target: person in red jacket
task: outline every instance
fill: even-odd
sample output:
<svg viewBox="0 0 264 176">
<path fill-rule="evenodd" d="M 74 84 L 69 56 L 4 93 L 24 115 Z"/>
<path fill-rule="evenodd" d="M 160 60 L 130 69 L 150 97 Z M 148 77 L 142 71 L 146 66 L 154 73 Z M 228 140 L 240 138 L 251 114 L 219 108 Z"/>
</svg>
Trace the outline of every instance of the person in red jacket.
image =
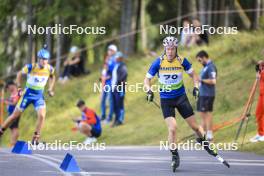
<svg viewBox="0 0 264 176">
<path fill-rule="evenodd" d="M 96 114 L 93 110 L 88 108 L 83 100 L 79 100 L 76 105 L 82 113 L 81 117 L 77 119 L 74 119 L 74 120 L 77 124 L 77 129 L 83 134 L 87 136 L 87 139 L 83 142 L 86 144 L 90 144 L 97 141 L 97 138 L 101 136 L 102 129 L 101 128 L 100 120 Z"/>
<path fill-rule="evenodd" d="M 11 115 L 15 109 L 16 107 L 16 105 L 19 99 L 20 98 L 18 89 L 16 83 L 12 81 L 8 81 L 6 84 L 5 88 L 6 90 L 10 95 L 10 97 L 6 100 L 5 101 L 6 106 L 7 104 L 7 109 L 8 115 Z M 20 116 L 15 120 L 13 121 L 9 127 L 11 131 L 11 141 L 10 145 L 13 146 L 14 146 L 18 139 L 19 135 L 19 126 Z"/>
<path fill-rule="evenodd" d="M 257 65 L 256 66 L 256 72 L 257 70 L 256 76 L 259 81 L 259 95 L 258 102 L 256 110 L 256 116 L 257 128 L 258 134 L 249 140 L 252 142 L 255 142 L 264 141 L 264 61 L 259 61 Z"/>
</svg>

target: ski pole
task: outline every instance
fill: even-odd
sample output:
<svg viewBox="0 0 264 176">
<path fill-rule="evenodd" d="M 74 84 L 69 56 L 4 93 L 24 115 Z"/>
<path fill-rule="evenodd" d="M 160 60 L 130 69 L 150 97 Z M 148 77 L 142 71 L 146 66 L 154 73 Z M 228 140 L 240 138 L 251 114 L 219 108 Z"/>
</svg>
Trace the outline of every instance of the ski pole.
<svg viewBox="0 0 264 176">
<path fill-rule="evenodd" d="M 160 109 L 161 108 L 159 104 L 154 100 L 151 102 L 155 103 L 153 104 Z"/>
<path fill-rule="evenodd" d="M 246 119 L 247 120 L 246 124 L 243 138 L 241 146 L 241 148 L 243 148 L 244 142 L 246 135 L 248 126 L 249 118 L 248 116 Z"/>
<path fill-rule="evenodd" d="M 252 103 L 255 93 L 258 81 L 258 79 L 256 79 L 254 83 L 250 92 L 250 94 L 247 102 L 242 115 L 242 119 L 241 121 L 235 137 L 235 142 L 237 141 L 239 136 L 245 120 L 247 116 L 248 111 Z"/>
<path fill-rule="evenodd" d="M 229 163 L 225 160 L 219 155 L 218 154 L 215 156 L 217 160 L 224 164 L 226 167 L 230 168 L 230 167 Z"/>
</svg>

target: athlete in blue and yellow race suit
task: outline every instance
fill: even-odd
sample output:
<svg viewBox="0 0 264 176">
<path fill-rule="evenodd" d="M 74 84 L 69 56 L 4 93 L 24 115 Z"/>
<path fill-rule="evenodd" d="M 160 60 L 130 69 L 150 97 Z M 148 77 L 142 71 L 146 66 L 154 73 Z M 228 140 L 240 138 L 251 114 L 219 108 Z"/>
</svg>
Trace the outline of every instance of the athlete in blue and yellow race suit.
<svg viewBox="0 0 264 176">
<path fill-rule="evenodd" d="M 0 129 L 0 137 L 4 132 L 4 131 L 15 119 L 21 115 L 24 110 L 28 107 L 28 105 L 32 104 L 37 112 L 38 119 L 35 131 L 33 137 L 32 142 L 38 143 L 40 137 L 40 133 L 45 120 L 46 112 L 46 106 L 44 98 L 44 88 L 49 80 L 49 87 L 48 92 L 49 96 L 54 96 L 53 88 L 55 83 L 54 68 L 48 64 L 49 58 L 50 60 L 50 55 L 49 51 L 43 48 L 37 54 L 38 58 L 38 62 L 35 64 L 27 64 L 17 75 L 17 84 L 19 88 L 21 84 L 22 75 L 27 75 L 26 86 L 22 93 L 20 89 L 21 96 L 18 102 L 14 111 L 5 121 Z"/>
<path fill-rule="evenodd" d="M 204 134 L 204 130 L 198 124 L 195 119 L 193 109 L 190 104 L 186 94 L 183 82 L 183 74 L 184 70 L 193 79 L 194 83 L 193 95 L 197 97 L 199 93 L 198 84 L 198 77 L 195 73 L 190 62 L 185 58 L 183 59 L 177 55 L 177 38 L 170 36 L 163 39 L 164 50 L 165 50 L 164 54 L 155 60 L 150 67 L 146 75 L 144 82 L 145 86 L 148 90 L 147 95 L 147 101 L 153 101 L 154 95 L 153 91 L 151 87 L 151 81 L 153 77 L 157 74 L 160 85 L 160 99 L 162 112 L 169 131 L 168 138 L 170 146 L 176 146 L 176 130 L 175 109 L 176 107 L 180 114 L 194 131 L 198 137 L 197 141 L 201 143 L 205 141 Z M 174 173 L 179 164 L 180 164 L 180 160 L 177 147 L 176 149 L 171 149 L 172 157 L 172 167 Z"/>
</svg>

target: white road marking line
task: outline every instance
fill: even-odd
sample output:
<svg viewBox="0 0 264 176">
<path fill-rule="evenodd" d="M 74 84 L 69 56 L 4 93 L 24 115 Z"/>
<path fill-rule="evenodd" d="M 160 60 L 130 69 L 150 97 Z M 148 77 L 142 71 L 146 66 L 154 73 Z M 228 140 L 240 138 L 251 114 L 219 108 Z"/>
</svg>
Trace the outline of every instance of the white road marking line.
<svg viewBox="0 0 264 176">
<path fill-rule="evenodd" d="M 107 159 L 105 158 L 114 159 L 124 159 L 124 156 L 108 155 L 89 155 L 85 156 L 81 155 L 77 157 L 80 158 L 88 158 L 86 159 L 93 158 L 102 158 Z M 156 156 L 150 157 L 134 156 L 130 156 L 126 155 L 126 159 L 133 159 L 140 160 L 138 159 L 145 160 L 168 160 L 168 157 L 154 157 Z"/>
<path fill-rule="evenodd" d="M 34 154 L 35 156 L 39 156 L 39 157 L 51 160 L 59 163 L 59 165 L 62 161 L 58 159 L 54 158 L 50 156 L 43 155 L 39 154 Z M 90 176 L 90 173 L 85 171 L 81 170 L 81 172 L 77 173 L 83 176 Z"/>
<path fill-rule="evenodd" d="M 136 160 L 122 160 L 118 159 L 120 160 L 112 159 L 113 160 L 109 159 L 93 159 L 92 161 L 108 162 L 109 163 L 159 163 L 163 162 L 166 163 L 169 161 L 154 161 L 156 160 L 152 161 Z M 81 159 L 81 161 L 87 161 L 87 159 Z"/>
<path fill-rule="evenodd" d="M 243 163 L 233 162 L 228 163 L 232 166 L 231 167 L 235 165 L 238 166 L 261 166 L 263 167 L 264 166 L 264 162 L 263 164 L 261 163 Z M 203 164 L 213 165 L 211 164 L 218 165 L 222 165 L 221 163 L 217 162 L 198 162 L 200 163 L 194 162 L 188 162 L 188 164 L 194 164 L 198 165 Z"/>
<path fill-rule="evenodd" d="M 38 172 L 45 173 L 56 173 L 58 172 L 52 171 L 40 171 Z"/>
<path fill-rule="evenodd" d="M 59 162 L 57 163 L 63 162 L 61 160 L 48 156 L 43 155 L 39 154 L 34 154 L 34 156 L 39 156 L 39 157 L 48 159 L 52 161 Z"/>
<path fill-rule="evenodd" d="M 245 166 L 262 166 L 263 168 L 264 164 L 264 163 L 240 163 L 234 162 L 230 162 L 231 167 L 232 165 Z"/>
<path fill-rule="evenodd" d="M 101 175 L 99 176 L 104 175 L 105 175 L 114 176 L 112 175 L 117 176 L 126 176 L 124 174 L 115 172 L 106 172 L 108 173 L 104 172 L 90 172 L 90 174 L 95 175 Z"/>
<path fill-rule="evenodd" d="M 259 162 L 264 163 L 264 159 L 262 160 L 256 160 L 242 159 L 228 159 L 228 161 L 232 161 L 243 162 Z"/>
<path fill-rule="evenodd" d="M 145 150 L 150 149 L 155 149 L 158 147 L 156 146 L 106 146 L 106 150 L 109 149 L 147 149 Z"/>
</svg>

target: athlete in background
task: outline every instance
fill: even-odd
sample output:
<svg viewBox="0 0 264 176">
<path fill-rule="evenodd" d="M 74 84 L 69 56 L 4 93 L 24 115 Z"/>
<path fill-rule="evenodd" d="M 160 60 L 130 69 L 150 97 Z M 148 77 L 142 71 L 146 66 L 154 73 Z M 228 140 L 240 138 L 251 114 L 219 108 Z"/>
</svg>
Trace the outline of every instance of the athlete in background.
<svg viewBox="0 0 264 176">
<path fill-rule="evenodd" d="M 19 87 L 19 91 L 21 96 L 19 100 L 13 113 L 5 120 L 3 124 L 0 128 L 0 136 L 3 134 L 7 127 L 9 127 L 11 123 L 19 117 L 28 106 L 28 105 L 33 104 L 38 116 L 36 127 L 33 135 L 32 142 L 38 144 L 40 137 L 41 133 L 40 133 L 45 121 L 46 113 L 46 104 L 44 98 L 44 88 L 49 80 L 49 84 L 48 91 L 49 96 L 54 96 L 53 87 L 54 89 L 55 80 L 54 69 L 48 62 L 50 58 L 50 52 L 44 48 L 37 53 L 38 58 L 38 62 L 35 64 L 29 64 L 25 65 L 21 71 L 17 75 L 17 86 Z M 27 75 L 26 88 L 21 92 L 21 84 L 23 75 Z"/>
<path fill-rule="evenodd" d="M 15 109 L 17 103 L 20 97 L 19 94 L 18 89 L 16 85 L 13 81 L 8 81 L 6 84 L 5 88 L 6 90 L 10 95 L 10 97 L 6 100 L 5 101 L 6 106 L 7 104 L 7 108 L 8 116 L 10 116 L 12 114 Z M 19 135 L 19 125 L 20 115 L 16 120 L 15 119 L 9 127 L 11 131 L 11 140 L 10 145 L 12 146 L 17 142 Z"/>
</svg>

